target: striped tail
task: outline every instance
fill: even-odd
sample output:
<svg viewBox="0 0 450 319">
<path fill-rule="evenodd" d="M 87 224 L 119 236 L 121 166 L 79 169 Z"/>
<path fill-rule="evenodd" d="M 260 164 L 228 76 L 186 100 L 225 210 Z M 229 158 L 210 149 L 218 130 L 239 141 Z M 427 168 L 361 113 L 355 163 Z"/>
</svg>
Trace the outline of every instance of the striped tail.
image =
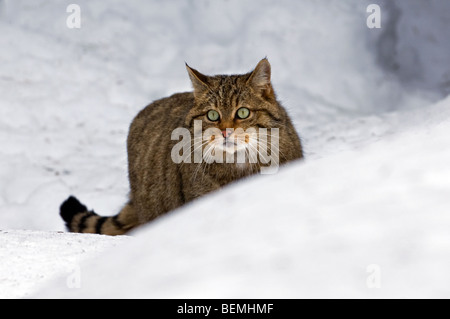
<svg viewBox="0 0 450 319">
<path fill-rule="evenodd" d="M 75 197 L 71 196 L 60 206 L 60 215 L 65 222 L 68 231 L 79 233 L 88 233 L 110 235 L 120 235 L 124 234 L 139 224 L 137 217 L 131 202 L 126 205 L 116 216 L 110 217 L 103 217 L 98 215 L 93 211 L 88 211 L 86 206 L 82 205 Z"/>
</svg>

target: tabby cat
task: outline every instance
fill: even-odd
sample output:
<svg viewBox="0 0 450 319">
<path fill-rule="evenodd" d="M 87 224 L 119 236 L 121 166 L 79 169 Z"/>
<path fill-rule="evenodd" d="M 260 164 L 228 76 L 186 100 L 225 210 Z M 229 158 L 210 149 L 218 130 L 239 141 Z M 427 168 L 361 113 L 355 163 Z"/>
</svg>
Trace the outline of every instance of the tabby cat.
<svg viewBox="0 0 450 319">
<path fill-rule="evenodd" d="M 271 67 L 267 59 L 262 59 L 252 72 L 242 75 L 228 75 L 206 76 L 185 64 L 193 87 L 193 92 L 179 93 L 156 101 L 144 108 L 135 118 L 130 127 L 127 143 L 129 180 L 131 190 L 128 202 L 115 217 L 102 217 L 89 210 L 74 197 L 70 197 L 60 206 L 60 215 L 64 220 L 69 231 L 75 232 L 114 235 L 124 234 L 137 226 L 144 224 L 196 198 L 215 190 L 233 181 L 262 171 L 268 164 L 260 155 L 262 148 L 258 141 L 262 129 L 269 133 L 268 141 L 271 137 L 270 130 L 277 129 L 278 144 L 273 147 L 271 143 L 267 148 L 267 153 L 277 154 L 279 165 L 302 157 L 302 149 L 300 140 L 285 110 L 277 101 L 271 82 Z M 214 128 L 219 134 L 200 135 L 200 139 L 187 140 L 181 146 L 190 146 L 190 154 L 183 154 L 182 161 L 173 157 L 180 152 L 173 150 L 183 142 L 173 138 L 174 129 L 182 128 L 194 136 L 200 124 L 201 134 Z M 207 161 L 207 156 L 200 161 L 194 161 L 190 155 L 198 149 L 211 156 L 236 154 L 239 148 L 249 155 L 243 162 Z M 250 156 L 251 150 L 256 151 Z"/>
</svg>

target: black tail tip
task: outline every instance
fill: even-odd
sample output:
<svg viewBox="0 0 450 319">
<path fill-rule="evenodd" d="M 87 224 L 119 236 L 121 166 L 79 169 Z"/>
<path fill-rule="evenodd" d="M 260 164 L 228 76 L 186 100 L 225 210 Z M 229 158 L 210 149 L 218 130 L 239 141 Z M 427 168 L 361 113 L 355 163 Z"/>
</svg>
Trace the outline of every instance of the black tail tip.
<svg viewBox="0 0 450 319">
<path fill-rule="evenodd" d="M 79 213 L 87 211 L 87 207 L 80 203 L 78 199 L 73 196 L 70 196 L 67 200 L 62 203 L 60 207 L 60 215 L 65 222 L 69 224 L 74 216 Z"/>
</svg>

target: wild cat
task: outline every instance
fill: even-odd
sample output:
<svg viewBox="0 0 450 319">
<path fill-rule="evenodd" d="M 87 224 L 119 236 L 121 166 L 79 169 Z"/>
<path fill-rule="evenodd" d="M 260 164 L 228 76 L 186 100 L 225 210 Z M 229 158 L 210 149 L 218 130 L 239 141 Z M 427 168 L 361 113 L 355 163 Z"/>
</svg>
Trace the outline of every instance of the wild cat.
<svg viewBox="0 0 450 319">
<path fill-rule="evenodd" d="M 74 232 L 113 235 L 123 234 L 138 226 L 146 223 L 199 197 L 216 190 L 233 181 L 261 172 L 269 164 L 260 156 L 262 145 L 259 140 L 262 132 L 277 130 L 277 145 L 268 144 L 268 153 L 277 153 L 279 165 L 303 157 L 301 141 L 285 110 L 277 100 L 271 81 L 271 67 L 268 59 L 262 59 L 253 71 L 242 75 L 226 75 L 206 76 L 185 64 L 193 87 L 193 92 L 180 93 L 155 101 L 140 111 L 131 124 L 127 141 L 128 167 L 130 188 L 129 201 L 118 214 L 112 217 L 102 217 L 89 210 L 74 197 L 70 197 L 61 205 L 60 213 L 69 231 Z M 188 140 L 190 153 L 183 156 L 181 161 L 174 158 L 174 150 L 180 141 L 173 139 L 173 131 L 181 128 L 195 136 L 200 126 L 201 134 L 213 130 L 214 134 L 202 134 L 200 139 Z M 235 156 L 239 150 L 248 155 L 243 161 L 194 161 L 190 155 L 197 150 L 201 150 L 210 157 Z"/>
</svg>

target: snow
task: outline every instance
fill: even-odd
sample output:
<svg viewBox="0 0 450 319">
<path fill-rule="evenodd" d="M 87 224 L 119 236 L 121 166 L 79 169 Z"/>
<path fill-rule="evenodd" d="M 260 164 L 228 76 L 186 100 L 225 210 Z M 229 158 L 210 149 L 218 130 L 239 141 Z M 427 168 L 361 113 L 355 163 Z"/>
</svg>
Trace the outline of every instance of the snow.
<svg viewBox="0 0 450 319">
<path fill-rule="evenodd" d="M 99 253 L 132 239 L 128 236 L 114 237 L 91 235 L 81 236 L 71 233 L 18 230 L 6 231 L 1 230 L 0 235 L 0 275 L 0 298 L 11 298 L 28 297 L 41 288 L 45 287 L 44 283 L 55 276 L 60 276 L 66 285 L 71 276 L 76 274 L 82 260 L 95 257 Z"/>
<path fill-rule="evenodd" d="M 449 297 L 449 241 L 450 137 L 450 82 L 449 3 L 435 0 L 424 6 L 420 0 L 379 1 L 382 11 L 382 29 L 368 29 L 366 23 L 368 1 L 231 1 L 214 3 L 206 1 L 108 1 L 78 1 L 82 16 L 81 29 L 66 28 L 67 4 L 54 0 L 0 0 L 0 97 L 0 298 L 57 297 L 73 298 L 116 297 L 188 298 L 405 297 Z M 306 160 L 288 165 L 274 175 L 257 176 L 239 182 L 180 209 L 122 238 L 62 233 L 64 226 L 58 215 L 58 206 L 70 193 L 101 214 L 114 215 L 124 203 L 128 192 L 125 144 L 129 123 L 141 108 L 156 98 L 191 89 L 183 61 L 207 74 L 248 72 L 265 55 L 272 64 L 274 89 L 292 117 L 304 143 Z M 373 279 L 372 265 L 378 270 L 380 288 L 370 288 L 369 280 Z M 72 288 L 68 278 L 81 280 Z"/>
</svg>

